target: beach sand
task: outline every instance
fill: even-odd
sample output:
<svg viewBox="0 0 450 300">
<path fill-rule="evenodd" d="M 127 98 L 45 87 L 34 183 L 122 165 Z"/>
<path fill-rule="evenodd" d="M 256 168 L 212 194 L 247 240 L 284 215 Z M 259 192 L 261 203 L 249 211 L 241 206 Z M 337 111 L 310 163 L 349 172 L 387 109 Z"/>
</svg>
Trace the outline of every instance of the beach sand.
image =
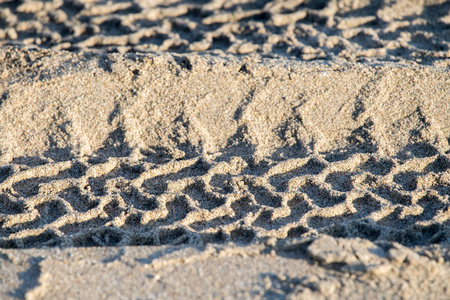
<svg viewBox="0 0 450 300">
<path fill-rule="evenodd" d="M 441 1 L 249 1 L 140 1 L 128 2 L 78 1 L 0 1 L 0 124 L 0 299 L 134 299 L 179 298 L 355 299 L 368 298 L 450 299 L 450 70 L 450 3 Z"/>
</svg>

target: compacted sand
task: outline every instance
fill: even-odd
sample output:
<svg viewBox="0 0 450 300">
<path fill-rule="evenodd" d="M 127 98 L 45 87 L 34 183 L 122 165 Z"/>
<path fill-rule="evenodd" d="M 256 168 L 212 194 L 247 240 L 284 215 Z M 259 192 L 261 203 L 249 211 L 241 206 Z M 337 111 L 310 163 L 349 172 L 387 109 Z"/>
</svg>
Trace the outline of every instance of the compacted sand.
<svg viewBox="0 0 450 300">
<path fill-rule="evenodd" d="M 0 1 L 0 299 L 138 299 L 177 298 L 357 299 L 366 298 L 450 299 L 450 4 L 445 1 L 147 1 Z"/>
</svg>

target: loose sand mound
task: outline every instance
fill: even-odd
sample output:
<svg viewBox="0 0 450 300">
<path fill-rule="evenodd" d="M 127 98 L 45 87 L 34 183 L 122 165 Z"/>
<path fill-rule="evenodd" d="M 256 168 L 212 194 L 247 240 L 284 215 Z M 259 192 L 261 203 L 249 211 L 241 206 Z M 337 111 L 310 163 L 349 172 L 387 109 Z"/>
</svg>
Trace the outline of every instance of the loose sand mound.
<svg viewBox="0 0 450 300">
<path fill-rule="evenodd" d="M 1 53 L 3 78 L 0 134 L 3 165 L 1 172 L 2 247 L 32 247 L 50 245 L 82 246 L 149 245 L 235 241 L 247 243 L 269 237 L 280 238 L 306 236 L 325 233 L 338 237 L 360 237 L 372 240 L 392 240 L 408 245 L 438 243 L 448 239 L 450 214 L 448 194 L 449 174 L 450 103 L 448 99 L 450 78 L 448 70 L 428 67 L 403 67 L 396 65 L 319 64 L 258 62 L 198 57 L 119 55 L 83 55 L 5 50 Z"/>
</svg>

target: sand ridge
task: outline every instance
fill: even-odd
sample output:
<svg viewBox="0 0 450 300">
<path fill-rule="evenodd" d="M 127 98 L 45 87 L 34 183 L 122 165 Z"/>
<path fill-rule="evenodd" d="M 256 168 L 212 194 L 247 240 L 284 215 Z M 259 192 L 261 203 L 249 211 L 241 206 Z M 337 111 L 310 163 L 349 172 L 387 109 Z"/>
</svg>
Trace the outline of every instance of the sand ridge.
<svg viewBox="0 0 450 300">
<path fill-rule="evenodd" d="M 371 66 L 355 64 L 309 64 L 288 62 L 284 65 L 249 60 L 245 61 L 195 56 L 163 56 L 76 54 L 5 49 L 2 53 L 3 99 L 0 114 L 4 121 L 0 130 L 3 165 L 1 172 L 1 242 L 3 247 L 151 245 L 188 243 L 228 242 L 249 243 L 270 238 L 303 237 L 326 233 L 336 237 L 361 237 L 371 240 L 397 241 L 409 246 L 439 243 L 449 238 L 448 172 L 450 168 L 447 96 L 450 82 L 447 69 L 428 67 L 405 67 L 393 64 Z M 7 66 L 12 66 L 20 72 L 11 72 Z M 29 61 L 18 67 L 22 60 Z"/>
</svg>

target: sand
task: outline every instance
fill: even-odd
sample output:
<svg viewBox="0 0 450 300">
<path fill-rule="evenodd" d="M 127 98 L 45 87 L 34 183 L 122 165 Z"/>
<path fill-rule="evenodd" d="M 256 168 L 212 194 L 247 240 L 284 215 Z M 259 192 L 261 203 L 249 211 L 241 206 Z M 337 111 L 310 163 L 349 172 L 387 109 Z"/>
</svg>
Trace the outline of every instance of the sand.
<svg viewBox="0 0 450 300">
<path fill-rule="evenodd" d="M 190 0 L 114 1 L 83 0 L 23 1 L 1 0 L 0 4 L 2 23 L 0 31 L 0 45 L 25 45 L 58 50 L 103 52 L 172 52 L 185 53 L 189 52 L 210 53 L 217 55 L 246 55 L 308 60 L 359 61 L 391 61 L 418 64 L 447 64 L 450 57 L 450 30 L 449 3 L 445 0 L 281 0 L 274 1 L 262 0 L 210 0 L 194 1 Z"/>
<path fill-rule="evenodd" d="M 113 2 L 79 1 L 28 2 L 2 1 L 0 9 L 0 97 L 0 299 L 133 299 L 188 298 L 349 299 L 373 298 L 450 299 L 450 84 L 450 3 L 443 1 L 158 1 Z"/>
</svg>

